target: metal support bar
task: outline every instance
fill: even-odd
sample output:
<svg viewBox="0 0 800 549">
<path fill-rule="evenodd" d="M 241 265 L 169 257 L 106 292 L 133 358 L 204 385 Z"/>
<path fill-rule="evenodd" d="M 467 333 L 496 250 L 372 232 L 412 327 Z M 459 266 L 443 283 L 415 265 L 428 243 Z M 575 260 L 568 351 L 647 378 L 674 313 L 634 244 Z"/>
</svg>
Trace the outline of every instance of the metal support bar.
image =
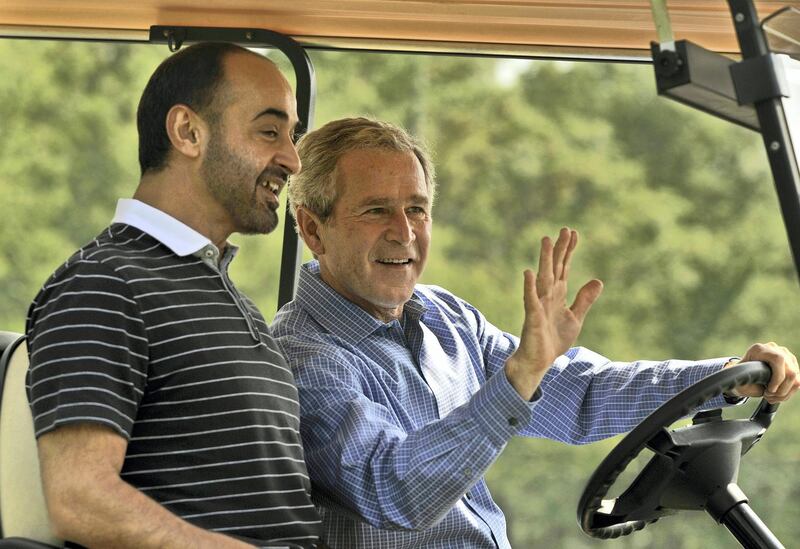
<svg viewBox="0 0 800 549">
<path fill-rule="evenodd" d="M 742 545 L 746 549 L 786 549 L 783 545 L 751 508 L 746 501 L 733 507 L 722 519 L 722 523 Z"/>
<path fill-rule="evenodd" d="M 661 44 L 663 50 L 665 45 L 673 42 L 674 38 L 668 9 L 666 5 L 666 0 L 650 0 L 651 8 L 659 44 Z"/>
<path fill-rule="evenodd" d="M 771 97 L 755 103 L 755 107 L 763 140 L 767 153 L 797 273 L 800 277 L 800 171 L 793 151 L 791 138 L 780 97 Z M 760 25 L 752 0 L 728 0 L 742 54 L 744 60 L 766 56 L 769 52 L 766 39 Z"/>
<path fill-rule="evenodd" d="M 278 49 L 288 58 L 294 69 L 296 80 L 296 95 L 299 125 L 296 133 L 298 137 L 312 128 L 316 91 L 316 84 L 312 62 L 303 47 L 289 36 L 264 29 L 241 29 L 200 27 L 154 26 L 150 28 L 149 42 L 154 43 L 167 43 L 171 51 L 176 51 L 185 43 L 208 41 L 236 43 L 245 47 L 269 47 Z M 297 280 L 302 254 L 302 242 L 295 231 L 293 219 L 287 206 L 284 228 L 278 298 L 278 308 L 293 299 L 297 284 Z"/>
</svg>

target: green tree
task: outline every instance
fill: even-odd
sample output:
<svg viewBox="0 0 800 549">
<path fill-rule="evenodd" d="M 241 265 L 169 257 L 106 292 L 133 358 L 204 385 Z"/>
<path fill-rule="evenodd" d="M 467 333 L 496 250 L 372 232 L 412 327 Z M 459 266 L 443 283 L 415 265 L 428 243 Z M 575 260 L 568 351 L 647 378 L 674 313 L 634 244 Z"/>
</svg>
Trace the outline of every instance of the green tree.
<svg viewBox="0 0 800 549">
<path fill-rule="evenodd" d="M 116 196 L 131 196 L 138 177 L 134 112 L 151 65 L 164 56 L 165 52 L 147 47 L 136 50 L 124 45 L 2 40 L 0 46 L 0 120 L 0 188 L 3 222 L 0 226 L 0 296 L 4 305 L 0 317 L 4 329 L 21 331 L 30 300 L 51 272 L 75 249 L 90 239 L 107 224 L 113 214 Z"/>
<path fill-rule="evenodd" d="M 432 251 L 424 282 L 444 286 L 472 302 L 495 324 L 515 334 L 522 322 L 522 268 L 535 266 L 539 238 L 568 223 L 583 234 L 572 276 L 577 282 L 596 275 L 607 287 L 588 318 L 580 343 L 615 359 L 716 356 L 741 353 L 750 341 L 775 339 L 797 350 L 800 344 L 794 329 L 798 301 L 797 281 L 758 135 L 656 97 L 649 66 L 533 61 L 515 82 L 494 78 L 503 61 L 472 58 L 312 51 L 318 79 L 317 126 L 340 116 L 371 115 L 405 126 L 429 142 L 437 165 L 439 186 Z M 107 225 L 117 196 L 130 196 L 138 179 L 134 110 L 147 77 L 166 52 L 164 47 L 4 40 L 0 45 L 0 160 L 0 239 L 0 289 L 3 329 L 21 330 L 28 303 L 47 276 L 65 257 Z M 507 514 L 514 547 L 595 547 L 604 543 L 585 537 L 575 524 L 575 509 L 584 482 L 616 440 L 575 448 L 546 440 L 513 440 L 488 474 L 492 492 Z M 800 446 L 793 434 L 800 424 L 796 403 L 784 407 L 769 434 L 743 463 L 741 483 L 757 510 L 788 547 L 800 534 L 800 525 L 789 518 L 797 506 L 800 485 L 791 473 L 800 465 Z M 269 319 L 275 311 L 281 232 L 265 237 L 233 237 L 243 248 L 233 265 L 233 280 L 258 303 Z M 613 542 L 614 547 L 731 547 L 732 537 L 701 514 L 666 519 L 629 538 Z"/>
</svg>

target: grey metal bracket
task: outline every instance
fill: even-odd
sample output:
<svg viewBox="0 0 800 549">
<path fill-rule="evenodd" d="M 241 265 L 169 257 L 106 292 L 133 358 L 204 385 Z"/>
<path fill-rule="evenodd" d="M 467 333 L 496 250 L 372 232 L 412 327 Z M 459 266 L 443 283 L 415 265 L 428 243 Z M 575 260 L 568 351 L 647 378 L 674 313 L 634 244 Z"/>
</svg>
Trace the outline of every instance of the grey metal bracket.
<svg viewBox="0 0 800 549">
<path fill-rule="evenodd" d="M 790 96 L 790 87 L 780 63 L 776 62 L 776 54 L 768 52 L 768 54 L 750 58 L 734 64 L 730 66 L 730 72 L 736 92 L 737 100 L 740 105 L 750 105 L 767 100 Z"/>
</svg>

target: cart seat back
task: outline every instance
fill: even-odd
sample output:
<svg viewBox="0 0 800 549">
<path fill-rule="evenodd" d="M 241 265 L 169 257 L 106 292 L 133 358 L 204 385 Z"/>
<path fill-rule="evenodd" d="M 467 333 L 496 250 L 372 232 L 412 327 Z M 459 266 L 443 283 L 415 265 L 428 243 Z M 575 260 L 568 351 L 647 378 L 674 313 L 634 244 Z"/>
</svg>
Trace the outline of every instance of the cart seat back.
<svg viewBox="0 0 800 549">
<path fill-rule="evenodd" d="M 10 332 L 0 332 L 0 531 L 4 539 L 0 540 L 0 548 L 63 546 L 63 542 L 54 536 L 50 528 L 40 475 L 38 455 L 31 411 L 26 397 L 25 381 L 28 364 L 27 347 L 24 336 Z"/>
</svg>

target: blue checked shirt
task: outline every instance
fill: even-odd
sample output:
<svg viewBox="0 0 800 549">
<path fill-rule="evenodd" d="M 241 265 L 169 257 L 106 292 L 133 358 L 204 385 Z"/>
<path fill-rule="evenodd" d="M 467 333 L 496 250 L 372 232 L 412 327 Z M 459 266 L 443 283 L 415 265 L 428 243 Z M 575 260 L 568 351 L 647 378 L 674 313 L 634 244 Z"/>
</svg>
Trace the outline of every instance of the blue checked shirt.
<svg viewBox="0 0 800 549">
<path fill-rule="evenodd" d="M 683 361 L 615 363 L 585 348 L 573 348 L 555 361 L 531 402 L 523 401 L 502 372 L 506 359 L 516 350 L 519 339 L 492 326 L 474 307 L 439 287 L 418 285 L 411 300 L 406 304 L 402 321 L 383 323 L 334 291 L 321 280 L 317 261 L 302 266 L 296 298 L 279 312 L 271 328 L 295 373 L 301 404 L 301 432 L 308 467 L 323 520 L 326 542 L 335 549 L 466 548 L 510 548 L 504 516 L 489 494 L 483 475 L 513 435 L 547 438 L 573 444 L 583 444 L 628 431 L 668 398 L 721 368 L 727 358 L 690 363 Z M 707 406 L 725 405 L 721 397 Z"/>
</svg>

